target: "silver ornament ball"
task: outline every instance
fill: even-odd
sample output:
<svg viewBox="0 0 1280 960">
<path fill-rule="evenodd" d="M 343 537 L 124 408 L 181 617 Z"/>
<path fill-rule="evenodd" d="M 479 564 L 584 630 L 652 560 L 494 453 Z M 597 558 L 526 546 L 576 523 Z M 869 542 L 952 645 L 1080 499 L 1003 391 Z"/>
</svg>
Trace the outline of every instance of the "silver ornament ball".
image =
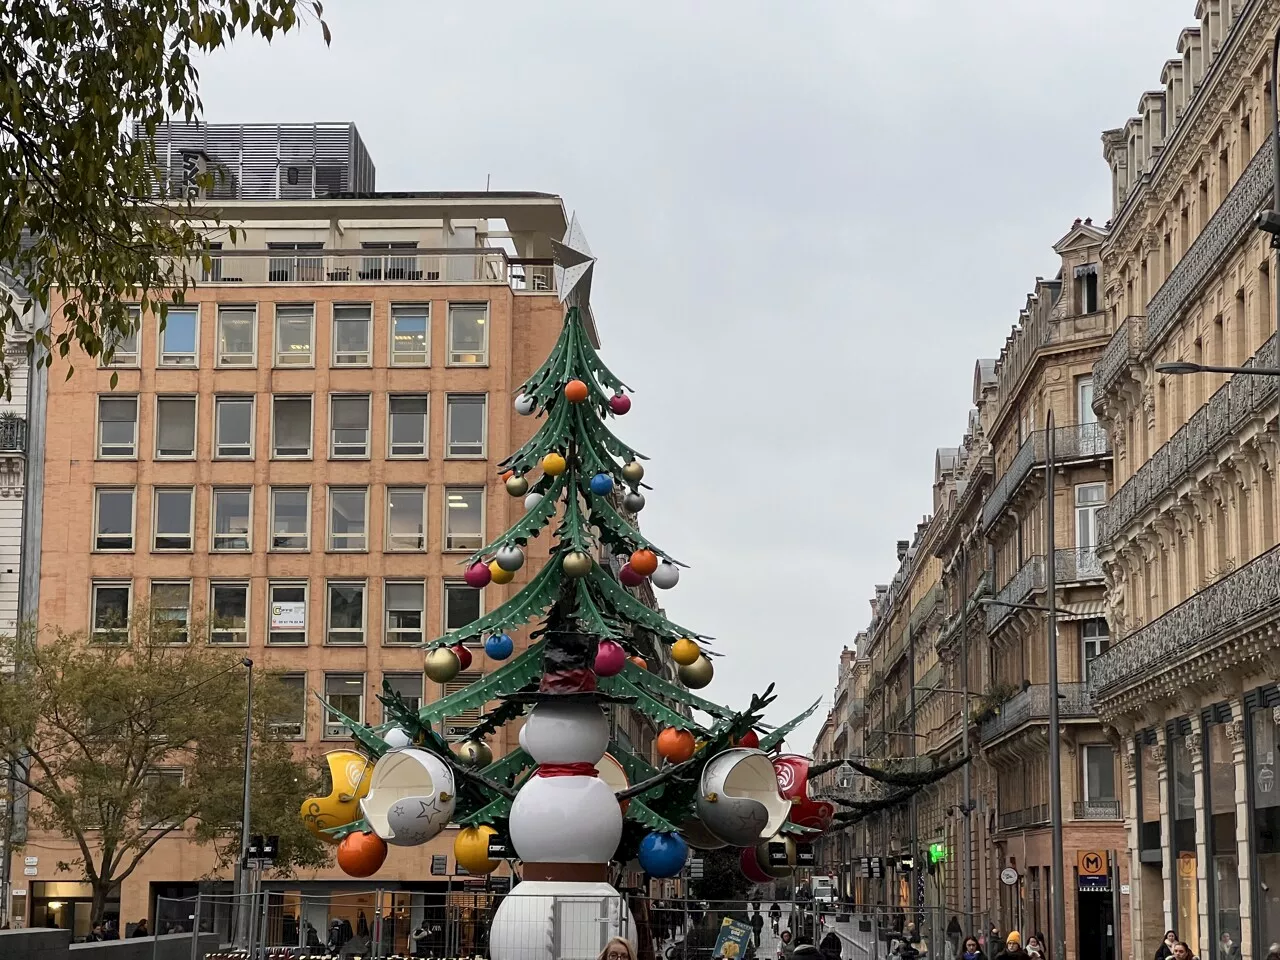
<svg viewBox="0 0 1280 960">
<path fill-rule="evenodd" d="M 534 398 L 522 393 L 515 398 L 514 405 L 515 411 L 522 416 L 528 416 L 534 412 L 536 405 Z"/>
<path fill-rule="evenodd" d="M 631 513 L 639 513 L 645 506 L 645 498 L 643 494 L 637 491 L 633 491 L 626 494 L 623 499 L 624 508 Z"/>
<path fill-rule="evenodd" d="M 650 581 L 654 587 L 665 590 L 675 587 L 679 581 L 679 568 L 670 563 L 662 562 L 650 577 Z"/>
<path fill-rule="evenodd" d="M 524 499 L 524 506 L 527 512 L 534 509 L 542 502 L 544 495 L 538 492 L 530 492 Z"/>
<path fill-rule="evenodd" d="M 495 556 L 495 561 L 500 568 L 509 572 L 517 571 L 522 567 L 525 561 L 525 555 L 522 549 L 516 545 L 508 545 L 499 549 Z"/>
</svg>

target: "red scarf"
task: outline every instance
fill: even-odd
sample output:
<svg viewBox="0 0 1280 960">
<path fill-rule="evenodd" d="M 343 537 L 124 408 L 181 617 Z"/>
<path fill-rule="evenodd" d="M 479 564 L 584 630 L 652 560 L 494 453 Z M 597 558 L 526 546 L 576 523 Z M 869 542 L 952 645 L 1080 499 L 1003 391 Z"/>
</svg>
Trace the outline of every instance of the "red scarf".
<svg viewBox="0 0 1280 960">
<path fill-rule="evenodd" d="M 545 763 L 538 766 L 535 772 L 535 776 L 542 777 L 593 776 L 598 776 L 598 772 L 595 766 L 589 762 L 573 762 L 571 763 Z"/>
</svg>

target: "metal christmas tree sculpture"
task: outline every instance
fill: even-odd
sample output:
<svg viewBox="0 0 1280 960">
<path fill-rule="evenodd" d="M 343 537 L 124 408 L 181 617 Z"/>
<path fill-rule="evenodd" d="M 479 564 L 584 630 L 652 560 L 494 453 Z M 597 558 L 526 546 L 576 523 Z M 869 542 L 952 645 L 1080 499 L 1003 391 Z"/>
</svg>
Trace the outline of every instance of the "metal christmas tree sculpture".
<svg viewBox="0 0 1280 960">
<path fill-rule="evenodd" d="M 414 710 L 384 685 L 384 723 L 375 729 L 344 718 L 358 750 L 331 761 L 335 793 L 304 804 L 303 817 L 315 832 L 337 844 L 339 864 L 356 877 L 374 874 L 392 846 L 425 843 L 453 822 L 455 860 L 474 875 L 496 868 L 489 840 L 509 836 L 523 877 L 496 913 L 489 940 L 494 960 L 550 959 L 556 902 L 613 903 L 615 933 L 625 921 L 625 903 L 609 884 L 615 865 L 637 860 L 652 877 L 677 876 L 691 847 L 741 846 L 759 867 L 761 843 L 815 835 L 831 824 L 833 807 L 810 800 L 804 782 L 808 758 L 775 755 L 786 735 L 814 709 L 771 731 L 761 721 L 773 687 L 737 711 L 693 694 L 712 679 L 707 638 L 670 620 L 632 592 L 646 580 L 664 590 L 679 580 L 678 562 L 642 536 L 627 518 L 644 507 L 642 457 L 613 434 L 607 423 L 631 409 L 628 388 L 601 362 L 584 328 L 594 262 L 575 218 L 557 251 L 556 285 L 567 308 L 560 337 L 545 363 L 526 381 L 515 401 L 517 413 L 544 418 L 534 436 L 502 464 L 507 492 L 524 500 L 523 518 L 467 560 L 464 578 L 474 588 L 508 581 L 524 563 L 527 542 L 554 522 L 554 543 L 546 565 L 514 596 L 474 622 L 426 645 L 426 674 L 439 683 L 451 681 L 470 661 L 474 646 L 503 665 L 460 691 Z M 665 728 L 658 740 L 660 766 L 611 739 L 605 708 L 623 703 Z M 668 644 L 679 684 L 649 671 L 637 654 L 655 644 Z M 457 745 L 441 734 L 444 719 L 496 703 Z M 485 738 L 521 717 L 520 748 L 495 761 Z M 508 631 L 536 621 L 527 649 L 517 655 Z M 365 757 L 368 774 L 351 757 Z"/>
</svg>

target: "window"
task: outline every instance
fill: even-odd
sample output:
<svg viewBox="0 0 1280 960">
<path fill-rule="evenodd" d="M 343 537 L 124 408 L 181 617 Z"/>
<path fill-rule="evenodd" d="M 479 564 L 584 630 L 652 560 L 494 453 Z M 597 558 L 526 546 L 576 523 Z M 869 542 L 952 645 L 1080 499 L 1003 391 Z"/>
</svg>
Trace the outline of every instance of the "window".
<svg viewBox="0 0 1280 960">
<path fill-rule="evenodd" d="M 423 677 L 421 673 L 413 674 L 384 674 L 384 680 L 392 692 L 398 694 L 409 708 L 415 712 L 420 709 L 423 697 Z"/>
<path fill-rule="evenodd" d="M 417 644 L 425 642 L 424 630 L 425 620 L 425 587 L 423 581 L 386 581 L 384 585 L 384 605 L 385 609 L 384 640 L 385 644 Z"/>
<path fill-rule="evenodd" d="M 486 397 L 482 395 L 450 395 L 447 399 L 447 456 L 453 458 L 482 458 L 485 454 L 486 417 Z"/>
<path fill-rule="evenodd" d="M 221 367 L 253 367 L 256 363 L 256 309 L 252 306 L 219 306 L 217 321 L 217 364 Z"/>
<path fill-rule="evenodd" d="M 1117 798 L 1115 786 L 1114 753 L 1111 744 L 1089 744 L 1084 746 L 1084 775 L 1085 797 L 1087 801 L 1113 801 Z"/>
<path fill-rule="evenodd" d="M 154 489 L 153 551 L 188 551 L 192 549 L 193 506 L 194 494 L 192 487 L 180 488 L 158 488 Z"/>
<path fill-rule="evenodd" d="M 273 396 L 272 441 L 272 457 L 279 459 L 293 458 L 306 459 L 312 456 L 312 398 L 308 396 Z"/>
<path fill-rule="evenodd" d="M 125 309 L 130 332 L 103 331 L 103 351 L 100 357 L 100 366 L 123 367 L 134 367 L 139 365 L 138 344 L 138 332 L 141 326 L 140 308 L 136 305 L 127 305 Z"/>
<path fill-rule="evenodd" d="M 159 332 L 159 366 L 197 367 L 198 333 L 198 309 L 193 307 L 181 307 L 169 306 L 163 325 Z"/>
<path fill-rule="evenodd" d="M 212 550 L 216 552 L 246 552 L 250 550 L 251 488 L 215 488 L 212 495 L 213 515 Z"/>
<path fill-rule="evenodd" d="M 371 320 L 371 306 L 367 305 L 334 305 L 333 310 L 332 338 L 333 342 L 333 366 L 368 366 L 370 362 Z"/>
<path fill-rule="evenodd" d="M 95 526 L 94 551 L 133 551 L 134 502 L 135 492 L 133 488 L 96 488 L 95 493 Z"/>
<path fill-rule="evenodd" d="M 215 402 L 215 457 L 222 459 L 233 458 L 244 459 L 253 457 L 253 427 L 254 399 L 250 397 L 216 397 Z"/>
<path fill-rule="evenodd" d="M 268 274 L 268 282 L 318 282 L 324 279 L 323 256 L 315 256 L 297 255 L 304 252 L 319 251 L 323 249 L 323 243 L 315 240 L 305 242 L 270 242 L 266 245 L 269 250 L 286 252 L 286 255 L 272 256 L 269 261 Z"/>
<path fill-rule="evenodd" d="M 157 398 L 156 433 L 156 458 L 161 459 L 189 459 L 195 456 L 197 399 L 191 396 L 162 396 Z"/>
<path fill-rule="evenodd" d="M 1109 644 L 1109 637 L 1107 620 L 1099 618 L 1080 621 L 1080 629 L 1084 675 L 1087 681 L 1091 662 L 1098 656 L 1107 651 Z"/>
<path fill-rule="evenodd" d="M 309 488 L 272 488 L 271 493 L 271 551 L 305 551 L 309 549 L 309 523 L 310 517 Z"/>
<path fill-rule="evenodd" d="M 1106 498 L 1106 488 L 1104 483 L 1079 484 L 1075 488 L 1076 520 L 1076 548 L 1093 550 L 1097 544 L 1097 533 L 1098 513 L 1105 504 Z"/>
<path fill-rule="evenodd" d="M 167 642 L 176 643 L 188 643 L 191 606 L 191 586 L 189 581 L 151 581 L 151 615 L 161 638 Z"/>
<path fill-rule="evenodd" d="M 361 261 L 360 279 L 413 280 L 424 279 L 422 270 L 418 268 L 417 256 L 393 255 L 365 255 Z M 370 251 L 411 251 L 416 249 L 417 241 L 391 241 L 389 242 L 361 242 L 362 249 Z M 438 272 L 425 277 L 429 280 L 438 279 Z"/>
<path fill-rule="evenodd" d="M 428 399 L 426 395 L 414 396 L 390 396 L 388 403 L 388 454 L 389 458 L 412 457 L 423 457 L 427 456 L 428 420 Z"/>
<path fill-rule="evenodd" d="M 1074 273 L 1076 284 L 1077 311 L 1081 314 L 1090 314 L 1099 311 L 1098 294 L 1098 263 L 1089 263 L 1075 268 Z M 1166 235 L 1166 245 L 1170 239 Z"/>
<path fill-rule="evenodd" d="M 429 340 L 430 304 L 392 305 L 390 329 L 390 365 L 395 366 L 424 366 L 429 364 Z"/>
<path fill-rule="evenodd" d="M 442 725 L 442 733 L 449 741 L 454 742 L 463 740 L 471 728 L 481 719 L 482 707 L 475 707 L 468 710 L 463 710 L 444 718 Z M 480 674 L 458 674 L 456 679 L 443 685 L 443 695 L 447 697 L 464 689 L 481 678 Z"/>
<path fill-rule="evenodd" d="M 328 585 L 328 622 L 326 642 L 332 644 L 363 644 L 365 640 L 366 583 L 361 582 L 339 583 L 331 581 Z"/>
<path fill-rule="evenodd" d="M 269 622 L 268 644 L 307 644 L 307 583 L 303 582 L 271 582 L 268 588 Z"/>
<path fill-rule="evenodd" d="M 307 695 L 305 674 L 289 674 L 277 678 L 282 694 L 268 718 L 268 728 L 271 735 L 277 739 L 294 740 L 305 740 L 305 724 Z"/>
<path fill-rule="evenodd" d="M 425 551 L 425 515 L 426 489 L 421 487 L 387 489 L 387 510 L 386 551 Z"/>
<path fill-rule="evenodd" d="M 488 304 L 450 304 L 448 332 L 449 344 L 449 366 L 487 365 L 487 332 Z"/>
<path fill-rule="evenodd" d="M 329 516 L 328 549 L 332 551 L 367 551 L 367 488 L 329 488 Z"/>
<path fill-rule="evenodd" d="M 275 360 L 276 366 L 312 366 L 314 361 L 313 339 L 314 327 L 314 305 L 277 306 L 275 312 L 276 320 L 275 331 L 276 337 Z"/>
<path fill-rule="evenodd" d="M 332 396 L 331 401 L 331 439 L 330 456 L 334 458 L 366 458 L 369 454 L 370 398 L 366 396 Z"/>
<path fill-rule="evenodd" d="M 95 581 L 92 586 L 91 632 L 94 640 L 106 642 L 124 639 L 119 635 L 129 629 L 132 602 L 131 597 L 131 584 L 127 581 Z"/>
<path fill-rule="evenodd" d="M 482 591 L 472 588 L 463 581 L 444 581 L 444 633 L 464 627 L 481 617 L 481 599 Z"/>
<path fill-rule="evenodd" d="M 483 488 L 445 488 L 445 551 L 473 551 L 483 546 Z"/>
<path fill-rule="evenodd" d="M 324 694 L 326 702 L 347 717 L 357 722 L 363 722 L 363 706 L 364 678 L 363 674 L 325 674 Z M 349 734 L 338 715 L 326 710 L 324 734 L 325 738 L 346 738 Z"/>
<path fill-rule="evenodd" d="M 101 396 L 98 405 L 98 458 L 110 458 L 131 459 L 136 457 L 138 397 L 109 397 Z"/>
<path fill-rule="evenodd" d="M 181 826 L 182 820 L 170 820 L 165 814 L 174 812 L 182 807 L 179 795 L 184 783 L 184 772 L 181 768 L 157 767 L 146 770 L 143 774 L 143 792 L 140 805 L 139 820 L 147 829 L 160 830 L 174 829 Z"/>
<path fill-rule="evenodd" d="M 210 586 L 211 643 L 225 645 L 245 645 L 248 641 L 247 617 L 249 585 L 245 582 L 215 582 Z"/>
</svg>

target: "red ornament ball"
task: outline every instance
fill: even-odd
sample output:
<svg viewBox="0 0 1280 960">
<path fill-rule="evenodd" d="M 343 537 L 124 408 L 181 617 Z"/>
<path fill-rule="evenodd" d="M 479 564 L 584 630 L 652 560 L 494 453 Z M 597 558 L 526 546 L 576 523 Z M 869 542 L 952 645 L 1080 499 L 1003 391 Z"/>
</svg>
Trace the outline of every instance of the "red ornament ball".
<svg viewBox="0 0 1280 960">
<path fill-rule="evenodd" d="M 488 585 L 492 578 L 492 572 L 488 564 L 479 561 L 469 567 L 464 574 L 464 581 L 473 588 L 480 589 Z"/>
<path fill-rule="evenodd" d="M 634 568 L 629 562 L 621 568 L 619 575 L 619 580 L 624 586 L 631 587 L 636 587 L 643 583 L 645 578 L 639 573 Z"/>
<path fill-rule="evenodd" d="M 580 403 L 584 401 L 588 398 L 589 392 L 587 385 L 583 381 L 575 379 L 570 381 L 565 385 L 564 392 L 566 399 L 573 403 Z"/>
<path fill-rule="evenodd" d="M 630 559 L 630 566 L 643 577 L 649 577 L 658 567 L 658 557 L 653 551 L 646 549 L 641 549 L 634 552 Z"/>
<path fill-rule="evenodd" d="M 628 658 L 629 662 L 643 670 L 647 670 L 647 662 L 642 657 L 638 656 L 632 656 Z"/>
<path fill-rule="evenodd" d="M 774 879 L 760 866 L 755 847 L 747 847 L 742 849 L 740 856 L 740 870 L 751 882 L 759 884 L 770 883 Z"/>
<path fill-rule="evenodd" d="M 619 393 L 611 397 L 609 401 L 609 405 L 612 412 L 616 415 L 625 415 L 631 409 L 631 398 L 625 394 Z"/>
<path fill-rule="evenodd" d="M 754 730 L 750 730 L 737 741 L 737 747 L 754 749 L 758 749 L 760 741 L 757 734 Z"/>
<path fill-rule="evenodd" d="M 460 670 L 465 671 L 471 666 L 473 659 L 473 655 L 464 644 L 459 643 L 451 648 L 458 658 L 460 666 Z"/>
<path fill-rule="evenodd" d="M 337 861 L 342 870 L 350 876 L 358 878 L 368 877 L 376 873 L 387 857 L 387 843 L 372 833 L 362 833 L 357 831 L 347 835 L 339 844 L 337 852 Z"/>
</svg>

